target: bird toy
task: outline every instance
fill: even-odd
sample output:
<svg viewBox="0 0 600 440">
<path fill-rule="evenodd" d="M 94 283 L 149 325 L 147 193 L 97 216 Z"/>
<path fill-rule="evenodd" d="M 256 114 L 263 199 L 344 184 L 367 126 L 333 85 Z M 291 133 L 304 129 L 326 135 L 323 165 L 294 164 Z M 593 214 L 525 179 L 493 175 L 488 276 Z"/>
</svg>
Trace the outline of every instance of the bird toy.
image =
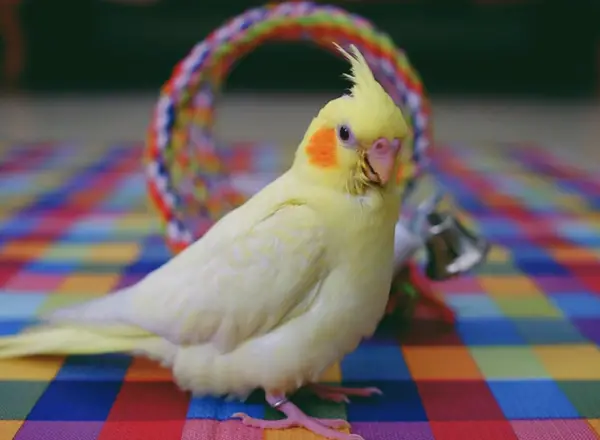
<svg viewBox="0 0 600 440">
<path fill-rule="evenodd" d="M 166 243 L 175 255 L 207 231 L 220 216 L 243 203 L 245 197 L 232 187 L 226 168 L 219 157 L 218 144 L 213 131 L 215 116 L 215 97 L 235 62 L 253 49 L 270 40 L 309 41 L 339 56 L 332 43 L 347 47 L 352 44 L 359 48 L 379 81 L 403 112 L 411 128 L 412 167 L 397 178 L 405 180 L 409 195 L 427 169 L 429 148 L 432 142 L 430 108 L 420 79 L 402 50 L 397 48 L 389 36 L 378 30 L 366 19 L 336 6 L 317 4 L 309 2 L 286 2 L 251 9 L 231 19 L 195 46 L 186 57 L 177 64 L 170 78 L 162 88 L 148 131 L 146 154 L 146 171 L 148 191 L 152 203 L 157 209 L 165 230 Z M 436 213 L 437 200 L 441 197 L 437 193 L 427 202 L 400 218 L 396 228 L 396 279 L 393 285 L 388 312 L 393 315 L 400 296 L 421 299 L 438 310 L 443 320 L 453 322 L 454 314 L 430 289 L 428 279 L 443 279 L 457 275 L 481 263 L 487 252 L 487 243 L 467 232 L 450 213 Z M 429 259 L 425 273 L 413 262 L 415 251 L 426 248 Z"/>
</svg>

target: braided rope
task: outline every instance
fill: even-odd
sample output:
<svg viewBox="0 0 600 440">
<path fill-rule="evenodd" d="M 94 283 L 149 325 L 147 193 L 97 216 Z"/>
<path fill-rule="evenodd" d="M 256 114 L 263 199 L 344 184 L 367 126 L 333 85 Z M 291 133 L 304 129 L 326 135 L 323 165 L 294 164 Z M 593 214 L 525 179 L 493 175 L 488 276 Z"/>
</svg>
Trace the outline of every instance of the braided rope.
<svg viewBox="0 0 600 440">
<path fill-rule="evenodd" d="M 188 55 L 177 64 L 170 79 L 163 86 L 148 132 L 146 154 L 146 172 L 149 195 L 163 222 L 167 243 L 174 253 L 182 250 L 211 225 L 221 212 L 242 202 L 242 197 L 227 184 L 226 172 L 217 153 L 216 142 L 212 132 L 215 115 L 215 96 L 234 63 L 254 48 L 268 40 L 308 40 L 339 56 L 331 42 L 336 42 L 344 47 L 354 44 L 361 50 L 378 79 L 398 105 L 404 108 L 413 131 L 413 152 L 414 174 L 408 178 L 414 180 L 427 165 L 426 152 L 431 140 L 430 113 L 420 79 L 401 50 L 396 48 L 389 36 L 376 30 L 369 21 L 335 6 L 319 5 L 308 2 L 289 2 L 251 9 L 227 22 L 194 47 Z M 215 183 L 206 176 L 220 174 L 221 180 Z M 189 225 L 194 222 L 198 223 L 195 230 Z"/>
</svg>

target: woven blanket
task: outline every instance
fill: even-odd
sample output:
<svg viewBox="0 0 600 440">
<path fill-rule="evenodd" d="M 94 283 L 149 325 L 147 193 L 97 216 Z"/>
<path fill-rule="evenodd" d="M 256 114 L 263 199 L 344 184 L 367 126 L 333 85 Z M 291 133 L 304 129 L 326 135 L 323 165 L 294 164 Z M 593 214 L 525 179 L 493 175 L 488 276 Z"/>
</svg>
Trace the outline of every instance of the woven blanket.
<svg viewBox="0 0 600 440">
<path fill-rule="evenodd" d="M 380 387 L 385 395 L 339 404 L 299 396 L 297 403 L 312 416 L 347 418 L 354 432 L 370 440 L 599 440 L 600 428 L 600 178 L 586 174 L 539 148 L 524 146 L 473 149 L 454 145 L 437 149 L 434 172 L 466 213 L 469 222 L 496 245 L 487 263 L 471 275 L 434 285 L 438 292 L 457 311 L 457 326 L 449 329 L 431 321 L 416 321 L 409 329 L 385 325 L 368 341 L 325 374 L 324 380 Z M 0 335 L 18 333 L 45 310 L 96 297 L 136 281 L 168 259 L 156 216 L 147 208 L 140 145 L 114 144 L 98 150 L 71 143 L 3 144 L 0 152 Z M 304 430 L 264 431 L 246 427 L 229 416 L 239 411 L 269 419 L 280 415 L 266 406 L 259 392 L 244 403 L 188 396 L 173 384 L 170 373 L 150 361 L 120 355 L 33 358 L 0 361 L 0 440 L 278 440 L 306 440 L 318 438 Z M 224 154 L 233 173 L 267 173 L 282 169 L 284 160 L 276 147 L 265 145 L 238 145 Z"/>
</svg>

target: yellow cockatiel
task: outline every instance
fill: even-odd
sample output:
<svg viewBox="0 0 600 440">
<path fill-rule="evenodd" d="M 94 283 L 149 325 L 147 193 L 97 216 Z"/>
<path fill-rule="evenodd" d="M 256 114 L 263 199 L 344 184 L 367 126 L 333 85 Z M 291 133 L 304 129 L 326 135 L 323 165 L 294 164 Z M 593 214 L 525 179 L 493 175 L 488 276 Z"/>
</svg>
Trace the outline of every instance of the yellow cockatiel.
<svg viewBox="0 0 600 440">
<path fill-rule="evenodd" d="M 291 168 L 237 209 L 222 218 L 207 234 L 136 284 L 105 297 L 54 312 L 47 316 L 44 325 L 12 337 L 0 338 L 0 358 L 45 354 L 87 354 L 122 352 L 151 357 L 172 368 L 175 380 L 184 389 L 199 395 L 228 395 L 243 398 L 255 389 L 262 388 L 270 405 L 286 414 L 287 419 L 267 422 L 236 413 L 248 425 L 265 428 L 303 427 L 329 438 L 346 439 L 361 437 L 336 430 L 346 421 L 314 419 L 305 414 L 285 397 L 306 385 L 322 398 L 343 401 L 347 395 L 370 395 L 378 389 L 351 390 L 315 384 L 324 371 L 374 332 L 385 311 L 393 272 L 394 231 L 401 203 L 401 189 L 395 177 L 409 154 L 402 154 L 402 141 L 410 134 L 399 108 L 376 80 L 361 53 L 352 45 L 350 54 L 337 46 L 351 65 L 351 93 L 328 102 L 314 118 L 298 148 Z"/>
</svg>

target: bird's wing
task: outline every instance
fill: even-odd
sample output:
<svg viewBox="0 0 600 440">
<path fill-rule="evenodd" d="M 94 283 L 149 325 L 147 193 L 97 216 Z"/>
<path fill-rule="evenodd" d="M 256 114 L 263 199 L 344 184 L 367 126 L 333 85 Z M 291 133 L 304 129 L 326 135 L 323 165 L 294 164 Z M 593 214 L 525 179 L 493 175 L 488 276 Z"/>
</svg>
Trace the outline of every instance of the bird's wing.
<svg viewBox="0 0 600 440">
<path fill-rule="evenodd" d="M 60 321 L 71 320 L 109 324 L 130 324 L 184 346 L 210 342 L 224 352 L 230 351 L 242 342 L 254 336 L 266 333 L 291 317 L 301 313 L 308 308 L 326 269 L 324 258 L 324 244 L 325 232 L 313 210 L 306 206 L 289 204 L 283 206 L 241 234 L 224 237 L 211 237 L 209 248 L 187 249 L 173 260 L 132 287 L 92 302 L 59 312 L 55 315 Z"/>
</svg>

